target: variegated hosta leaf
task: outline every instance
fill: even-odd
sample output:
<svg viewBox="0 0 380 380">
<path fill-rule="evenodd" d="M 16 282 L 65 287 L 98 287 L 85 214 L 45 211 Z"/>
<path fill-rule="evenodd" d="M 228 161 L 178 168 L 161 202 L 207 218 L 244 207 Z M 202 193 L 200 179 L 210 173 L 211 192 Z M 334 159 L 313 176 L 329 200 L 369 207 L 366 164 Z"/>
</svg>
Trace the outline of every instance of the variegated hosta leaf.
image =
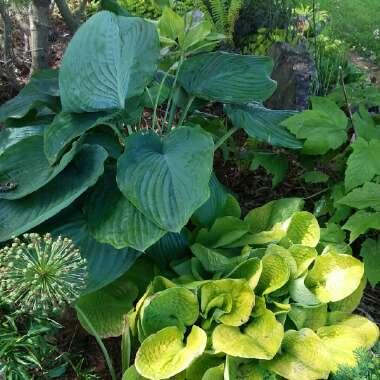
<svg viewBox="0 0 380 380">
<path fill-rule="evenodd" d="M 289 241 L 293 244 L 298 244 L 310 247 L 316 247 L 320 239 L 320 230 L 318 222 L 314 215 L 308 212 L 304 211 L 300 211 L 295 213 L 291 218 L 289 224 L 287 228 L 286 236 Z"/>
<path fill-rule="evenodd" d="M 264 380 L 264 376 L 265 370 L 259 366 L 258 361 L 254 360 L 234 357 L 227 355 L 226 359 L 225 376 L 225 380 Z"/>
<path fill-rule="evenodd" d="M 354 352 L 360 348 L 370 349 L 375 344 L 379 337 L 379 329 L 376 324 L 361 316 L 353 315 L 334 325 L 321 327 L 317 332 L 326 348 L 328 351 L 333 364 L 332 370 L 335 372 L 339 366 L 348 366 L 352 367 L 357 365 L 356 357 Z"/>
<path fill-rule="evenodd" d="M 312 306 L 305 305 L 299 304 L 292 304 L 291 309 L 288 314 L 289 317 L 293 322 L 297 328 L 299 330 L 303 328 L 309 328 L 315 331 L 319 328 L 325 325 L 327 321 L 327 305 L 323 304 Z"/>
<path fill-rule="evenodd" d="M 201 356 L 205 349 L 207 341 L 207 335 L 202 329 L 194 325 L 189 335 L 184 339 L 184 333 L 177 327 L 167 327 L 152 335 L 145 340 L 141 345 L 136 355 L 135 364 L 137 370 L 139 374 L 153 380 L 165 379 L 175 375 L 185 370 L 197 357 Z"/>
<path fill-rule="evenodd" d="M 310 290 L 322 303 L 335 302 L 342 300 L 352 294 L 359 286 L 364 273 L 364 266 L 359 260 L 349 255 L 329 253 L 316 258 L 313 268 L 308 273 L 305 279 L 305 284 Z"/>
<path fill-rule="evenodd" d="M 318 298 L 305 286 L 305 277 L 301 277 L 289 283 L 289 292 L 291 299 L 298 303 L 311 306 L 320 304 L 320 302 Z"/>
<path fill-rule="evenodd" d="M 146 299 L 142 307 L 141 314 L 141 323 L 144 334 L 148 336 L 166 327 L 172 326 L 176 326 L 182 329 L 187 326 L 190 326 L 194 324 L 198 318 L 199 312 L 199 307 L 197 298 L 191 291 L 181 287 L 173 287 L 159 292 Z"/>
<path fill-rule="evenodd" d="M 297 266 L 296 278 L 300 277 L 309 267 L 314 261 L 318 254 L 316 250 L 314 248 L 296 244 L 289 247 L 289 251 L 294 258 L 296 262 Z"/>
<path fill-rule="evenodd" d="M 327 379 L 329 375 L 332 366 L 329 354 L 320 338 L 310 329 L 305 328 L 299 331 L 292 330 L 286 331 L 281 347 L 281 351 L 274 359 L 267 363 L 263 363 L 268 369 L 289 380 L 314 380 Z"/>
<path fill-rule="evenodd" d="M 216 367 L 223 363 L 224 363 L 224 357 L 205 353 L 195 360 L 186 371 L 186 380 L 197 380 L 202 379 L 206 371 L 210 368 Z"/>
<path fill-rule="evenodd" d="M 221 280 L 211 281 L 203 285 L 200 290 L 201 304 L 201 311 L 204 318 L 210 318 L 227 325 L 232 326 L 240 326 L 248 321 L 254 304 L 255 298 L 254 294 L 247 281 L 239 279 L 223 279 Z"/>
<path fill-rule="evenodd" d="M 260 259 L 256 258 L 251 258 L 238 265 L 229 273 L 227 277 L 232 278 L 241 279 L 245 279 L 253 290 L 255 289 L 258 283 L 262 273 L 262 263 Z"/>
<path fill-rule="evenodd" d="M 124 374 L 122 378 L 122 380 L 148 380 L 147 378 L 140 375 L 137 371 L 134 365 L 130 367 L 129 367 L 127 371 Z M 171 377 L 167 380 L 184 380 L 186 379 L 185 374 L 184 372 L 183 372 Z"/>
<path fill-rule="evenodd" d="M 262 314 L 254 318 L 246 325 L 241 328 L 237 327 L 222 325 L 218 325 L 215 329 L 212 335 L 212 340 L 213 346 L 216 352 L 223 352 L 229 355 L 244 358 L 249 358 L 269 360 L 273 358 L 279 350 L 284 333 L 283 325 L 277 321 L 274 315 L 271 311 L 267 310 Z"/>
<path fill-rule="evenodd" d="M 256 290 L 258 294 L 266 295 L 271 293 L 279 289 L 287 283 L 290 277 L 290 269 L 285 258 L 275 253 L 264 255 L 262 261 L 263 269 L 262 274 L 258 283 Z"/>
<path fill-rule="evenodd" d="M 291 253 L 285 248 L 278 245 L 272 244 L 271 244 L 267 247 L 266 251 L 266 255 L 276 254 L 284 258 L 290 271 L 290 279 L 294 279 L 296 277 L 297 273 L 297 263 L 295 259 Z"/>
</svg>

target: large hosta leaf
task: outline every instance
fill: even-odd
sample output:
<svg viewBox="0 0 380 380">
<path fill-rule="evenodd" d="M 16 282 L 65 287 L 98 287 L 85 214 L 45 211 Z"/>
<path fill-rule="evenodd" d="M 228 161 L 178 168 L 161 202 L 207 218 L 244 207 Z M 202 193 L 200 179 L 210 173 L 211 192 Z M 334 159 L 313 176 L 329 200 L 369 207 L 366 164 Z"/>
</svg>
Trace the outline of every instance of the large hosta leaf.
<svg viewBox="0 0 380 380">
<path fill-rule="evenodd" d="M 248 359 L 232 357 L 233 356 L 227 356 L 226 361 L 225 376 L 225 380 L 264 380 L 265 369 L 259 366 L 258 361 Z"/>
<path fill-rule="evenodd" d="M 335 302 L 342 300 L 352 294 L 359 286 L 364 273 L 364 266 L 359 260 L 349 255 L 332 253 L 328 253 L 316 258 L 313 268 L 308 273 L 305 280 L 305 284 L 310 290 L 322 303 Z"/>
<path fill-rule="evenodd" d="M 13 128 L 6 128 L 0 129 L 0 155 L 13 145 L 16 144 L 22 140 L 31 136 L 42 135 L 43 133 L 43 126 L 28 126 L 27 127 Z"/>
<path fill-rule="evenodd" d="M 287 239 L 289 239 L 292 244 L 298 244 L 303 245 L 309 247 L 316 247 L 320 239 L 320 230 L 318 222 L 314 215 L 310 213 L 305 211 L 296 212 L 292 217 L 288 226 L 286 234 Z"/>
<path fill-rule="evenodd" d="M 218 325 L 215 329 L 212 335 L 212 341 L 214 349 L 218 352 L 223 352 L 229 355 L 244 358 L 249 358 L 269 360 L 273 358 L 279 350 L 284 334 L 284 329 L 281 323 L 277 321 L 274 314 L 270 310 L 266 310 L 261 315 L 253 319 L 246 325 L 242 328 L 223 325 Z"/>
<path fill-rule="evenodd" d="M 174 232 L 180 232 L 195 210 L 199 208 L 209 197 L 209 189 L 208 185 L 211 175 L 213 159 L 213 142 L 211 136 L 199 128 L 182 127 L 174 130 L 163 139 L 153 133 L 145 134 L 137 133 L 127 138 L 124 154 L 119 158 L 117 178 L 119 187 L 127 199 L 150 219 L 163 229 Z"/>
<path fill-rule="evenodd" d="M 123 109 L 126 99 L 142 94 L 146 86 L 153 77 L 159 55 L 159 43 L 156 28 L 153 24 L 139 18 L 118 16 L 108 11 L 103 11 L 96 14 L 80 27 L 68 46 L 62 61 L 59 78 L 62 105 L 65 112 L 93 112 L 110 109 Z"/>
<path fill-rule="evenodd" d="M 148 336 L 166 327 L 172 326 L 176 326 L 182 329 L 187 326 L 190 326 L 194 324 L 198 318 L 199 314 L 199 307 L 197 298 L 189 289 L 178 287 L 173 287 L 157 293 L 146 299 L 142 307 L 141 314 L 141 325 L 145 335 Z"/>
<path fill-rule="evenodd" d="M 327 304 L 322 304 L 313 306 L 309 306 L 300 304 L 292 304 L 291 309 L 288 314 L 289 317 L 293 322 L 297 328 L 299 330 L 303 328 L 309 328 L 315 331 L 319 328 L 325 325 L 327 321 Z"/>
<path fill-rule="evenodd" d="M 258 103 L 251 103 L 249 104 L 238 104 L 227 105 L 225 108 L 226 113 L 236 127 L 244 129 L 249 136 L 272 145 L 293 149 L 298 149 L 302 148 L 302 143 L 298 141 L 295 137 L 282 126 L 280 124 L 287 118 L 295 114 L 291 111 L 275 110 L 270 110 Z"/>
<path fill-rule="evenodd" d="M 84 146 L 71 164 L 62 173 L 49 183 L 38 191 L 18 200 L 0 200 L 0 241 L 5 241 L 12 237 L 27 231 L 55 215 L 69 205 L 95 183 L 102 174 L 104 170 L 104 162 L 107 157 L 107 153 L 103 148 L 96 146 Z"/>
<path fill-rule="evenodd" d="M 0 198 L 7 199 L 18 199 L 32 193 L 42 187 L 56 177 L 73 159 L 79 148 L 78 144 L 75 143 L 69 152 L 65 154 L 60 162 L 53 166 L 50 165 L 43 151 L 43 137 L 39 135 L 35 135 L 23 139 L 17 143 L 10 146 L 0 157 L 0 188 L 10 183 L 14 184 L 14 188 L 7 191 L 0 192 Z"/>
<path fill-rule="evenodd" d="M 217 101 L 225 103 L 246 103 L 252 101 L 262 101 L 269 98 L 276 88 L 276 83 L 270 77 L 273 65 L 271 59 L 267 57 L 247 56 L 223 52 L 211 52 L 213 53 L 200 54 L 186 60 L 182 66 L 179 75 L 179 81 L 187 92 L 192 95 L 206 100 Z"/>
<path fill-rule="evenodd" d="M 297 265 L 297 267 L 296 278 L 300 277 L 309 267 L 314 261 L 318 254 L 316 250 L 313 248 L 302 245 L 295 244 L 289 247 L 289 251 L 295 260 Z"/>
<path fill-rule="evenodd" d="M 204 353 L 203 355 L 196 359 L 186 371 L 186 380 L 197 380 L 201 379 L 207 370 L 207 369 L 218 366 L 224 362 L 223 357 L 216 355 L 212 355 L 208 353 Z"/>
<path fill-rule="evenodd" d="M 229 278 L 244 279 L 249 283 L 250 287 L 254 290 L 258 283 L 262 273 L 262 261 L 257 258 L 251 258 L 244 261 L 240 264 L 235 267 L 228 275 Z"/>
<path fill-rule="evenodd" d="M 291 380 L 314 380 L 327 379 L 331 369 L 331 361 L 328 353 L 322 341 L 312 330 L 306 328 L 299 331 L 290 330 L 286 332 L 281 347 L 281 352 L 272 360 L 266 364 L 268 369 L 285 378 Z"/>
<path fill-rule="evenodd" d="M 111 284 L 95 292 L 83 296 L 79 298 L 76 304 L 86 316 L 100 337 L 104 338 L 121 336 L 125 322 L 125 316 L 133 307 L 133 302 L 136 298 L 138 294 L 138 288 L 133 283 L 129 281 L 123 276 Z M 91 334 L 91 330 L 84 319 L 82 318 L 80 313 L 78 313 L 78 318 L 82 326 Z"/>
<path fill-rule="evenodd" d="M 97 242 L 90 233 L 88 225 L 82 214 L 76 216 L 74 221 L 68 222 L 52 231 L 53 235 L 61 235 L 70 238 L 80 250 L 81 254 L 86 260 L 88 273 L 87 286 L 84 293 L 91 293 L 111 283 L 128 271 L 141 254 L 141 253 L 129 248 L 118 250 L 110 245 Z"/>
<path fill-rule="evenodd" d="M 140 251 L 144 251 L 160 239 L 166 232 L 161 229 L 137 209 L 120 191 L 117 186 L 115 179 L 115 172 L 109 169 L 97 184 L 94 191 L 88 200 L 85 208 L 90 228 L 93 235 L 100 242 L 110 244 L 119 249 L 127 247 L 130 247 Z"/>
<path fill-rule="evenodd" d="M 198 357 L 204 352 L 207 341 L 207 335 L 202 329 L 194 325 L 190 333 L 184 343 L 184 333 L 177 327 L 168 327 L 149 337 L 143 342 L 138 351 L 136 356 L 135 365 L 137 370 L 141 375 L 154 380 L 165 379 L 175 375 L 183 371 Z"/>
</svg>

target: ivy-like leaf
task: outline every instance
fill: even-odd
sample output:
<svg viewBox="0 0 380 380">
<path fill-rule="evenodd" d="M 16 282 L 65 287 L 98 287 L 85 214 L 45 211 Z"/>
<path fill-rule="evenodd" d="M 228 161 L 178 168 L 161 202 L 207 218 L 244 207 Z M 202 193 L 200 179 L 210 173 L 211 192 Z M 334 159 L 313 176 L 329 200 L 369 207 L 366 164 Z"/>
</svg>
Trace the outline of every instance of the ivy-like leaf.
<svg viewBox="0 0 380 380">
<path fill-rule="evenodd" d="M 380 230 L 380 212 L 368 212 L 364 210 L 359 210 L 349 218 L 342 228 L 347 230 L 351 232 L 350 235 L 350 243 L 356 240 L 359 236 L 367 233 L 369 229 L 373 229 Z"/>
<path fill-rule="evenodd" d="M 368 239 L 363 243 L 361 248 L 360 255 L 363 259 L 364 263 L 366 276 L 373 287 L 377 285 L 380 281 L 380 237 L 377 241 L 373 239 Z"/>
<path fill-rule="evenodd" d="M 354 208 L 361 209 L 371 208 L 377 211 L 380 211 L 380 184 L 370 182 L 366 182 L 362 187 L 355 189 L 345 196 L 337 201 L 338 204 L 346 205 Z"/>
</svg>

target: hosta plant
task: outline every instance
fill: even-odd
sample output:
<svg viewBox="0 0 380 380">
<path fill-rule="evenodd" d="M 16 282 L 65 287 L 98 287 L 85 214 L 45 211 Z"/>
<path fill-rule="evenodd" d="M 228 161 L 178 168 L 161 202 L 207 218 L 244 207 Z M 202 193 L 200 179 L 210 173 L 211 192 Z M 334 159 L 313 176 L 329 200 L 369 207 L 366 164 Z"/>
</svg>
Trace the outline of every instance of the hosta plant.
<svg viewBox="0 0 380 380">
<path fill-rule="evenodd" d="M 167 7 L 157 24 L 137 17 L 128 17 L 117 8 L 115 13 L 101 11 L 84 23 L 72 39 L 64 55 L 59 72 L 50 70 L 36 74 L 16 98 L 0 107 L 0 121 L 5 127 L 0 133 L 0 214 L 6 222 L 0 224 L 0 243 L 35 228 L 68 237 L 77 245 L 88 264 L 89 274 L 86 292 L 92 292 L 105 286 L 122 275 L 141 254 L 168 234 L 179 234 L 190 218 L 210 197 L 214 150 L 241 127 L 250 135 L 277 145 L 297 148 L 301 146 L 297 139 L 278 124 L 290 114 L 282 111 L 271 112 L 260 104 L 273 93 L 276 85 L 270 78 L 272 63 L 268 57 L 243 56 L 219 51 L 213 52 L 220 39 L 196 11 L 181 17 Z M 213 136 L 195 122 L 190 122 L 188 116 L 207 103 L 225 104 L 226 113 L 234 125 L 219 142 L 214 143 Z M 145 109 L 150 109 L 151 120 L 147 119 Z"/>
<path fill-rule="evenodd" d="M 140 290 L 127 291 L 128 283 L 140 274 L 138 266 L 116 285 L 109 285 L 121 295 L 118 302 L 103 296 L 112 306 L 104 308 L 101 313 L 94 309 L 97 301 L 88 299 L 84 309 L 96 328 L 106 336 L 112 336 L 111 326 L 119 326 L 119 334 L 126 335 L 121 326 L 129 326 L 133 350 L 136 354 L 133 364 L 125 371 L 123 380 L 146 379 L 263 379 L 271 376 L 293 380 L 310 380 L 325 379 L 343 366 L 356 366 L 356 349 L 370 349 L 379 338 L 379 330 L 375 323 L 353 312 L 359 304 L 366 282 L 363 264 L 351 255 L 349 247 L 323 241 L 317 220 L 311 213 L 302 211 L 303 203 L 301 199 L 280 199 L 253 210 L 242 220 L 238 212 L 233 216 L 219 216 L 208 227 L 201 223 L 189 234 L 189 252 L 176 255 L 167 250 L 173 258 L 152 281 L 128 315 L 126 325 L 122 317 L 131 306 L 131 301 Z M 160 250 L 157 246 L 150 254 L 155 257 Z M 124 303 L 124 311 L 116 305 Z M 119 322 L 115 323 L 116 314 Z"/>
</svg>

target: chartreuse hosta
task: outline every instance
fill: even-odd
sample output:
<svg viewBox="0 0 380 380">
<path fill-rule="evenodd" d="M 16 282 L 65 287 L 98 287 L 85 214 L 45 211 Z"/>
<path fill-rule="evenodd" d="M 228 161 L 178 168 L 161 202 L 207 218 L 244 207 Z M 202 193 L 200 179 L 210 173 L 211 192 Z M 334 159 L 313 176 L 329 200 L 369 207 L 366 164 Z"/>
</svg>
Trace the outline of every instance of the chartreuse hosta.
<svg viewBox="0 0 380 380">
<path fill-rule="evenodd" d="M 297 198 L 274 201 L 252 211 L 242 220 L 237 206 L 224 208 L 212 222 L 199 216 L 193 219 L 198 228 L 187 234 L 187 252 L 182 242 L 172 240 L 164 245 L 156 245 L 149 253 L 161 265 L 162 271 L 154 271 L 145 260 L 139 260 L 125 276 L 104 290 L 82 298 L 79 303 L 96 330 L 104 337 L 120 335 L 131 336 L 132 352 L 136 352 L 133 363 L 125 368 L 123 380 L 148 379 L 185 379 L 189 380 L 230 379 L 262 380 L 270 376 L 292 380 L 309 380 L 326 379 L 340 367 L 356 365 L 355 351 L 359 348 L 370 349 L 379 338 L 379 328 L 365 317 L 351 313 L 357 308 L 366 284 L 363 264 L 351 255 L 350 247 L 323 241 L 317 221 L 313 215 L 302 210 L 303 201 Z M 157 273 L 144 292 L 142 283 Z M 162 250 L 167 253 L 166 262 L 162 262 Z M 104 305 L 100 310 L 97 306 L 102 298 Z"/>
<path fill-rule="evenodd" d="M 190 218 L 210 198 L 210 188 L 216 180 L 211 177 L 214 151 L 231 134 L 242 127 L 249 135 L 290 148 L 301 148 L 299 141 L 278 123 L 290 115 L 287 111 L 271 112 L 260 104 L 274 92 L 276 85 L 270 78 L 272 63 L 268 57 L 244 56 L 222 52 L 211 52 L 223 37 L 213 32 L 211 25 L 195 11 L 182 18 L 167 7 L 158 23 L 105 11 L 98 12 L 80 27 L 67 48 L 59 71 L 48 71 L 37 73 L 19 95 L 0 108 L 0 122 L 7 127 L 0 132 L 0 243 L 36 227 L 69 236 L 79 248 L 88 265 L 90 276 L 87 292 L 102 288 L 126 272 L 140 254 L 166 236 L 179 238 L 179 234 Z M 223 104 L 234 125 L 216 145 L 212 135 L 188 118 L 197 108 L 212 102 Z M 147 108 L 152 111 L 152 122 L 147 124 L 142 111 Z M 269 121 L 263 126 L 263 117 Z"/>
</svg>

